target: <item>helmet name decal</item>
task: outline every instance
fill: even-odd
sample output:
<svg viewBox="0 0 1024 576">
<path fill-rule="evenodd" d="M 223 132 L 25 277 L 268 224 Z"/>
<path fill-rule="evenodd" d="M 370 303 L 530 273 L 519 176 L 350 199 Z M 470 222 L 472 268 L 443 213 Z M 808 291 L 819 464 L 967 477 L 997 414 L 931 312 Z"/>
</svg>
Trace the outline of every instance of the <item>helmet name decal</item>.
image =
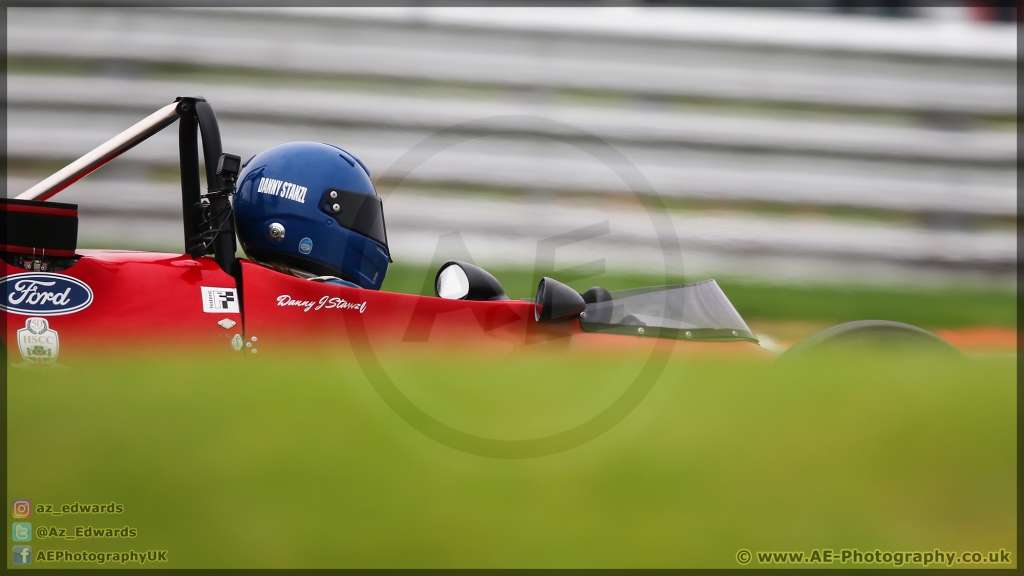
<svg viewBox="0 0 1024 576">
<path fill-rule="evenodd" d="M 290 182 L 265 177 L 260 180 L 257 191 L 260 193 L 283 198 L 304 204 L 307 188 Z"/>
<path fill-rule="evenodd" d="M 365 312 L 366 306 L 366 302 L 350 302 L 342 298 L 326 296 L 321 297 L 318 301 L 310 300 L 298 300 L 294 299 L 289 295 L 281 295 L 277 297 L 277 306 L 283 306 L 302 307 L 304 312 L 308 312 L 312 310 L 331 309 L 346 310 L 356 310 L 361 314 Z"/>
</svg>

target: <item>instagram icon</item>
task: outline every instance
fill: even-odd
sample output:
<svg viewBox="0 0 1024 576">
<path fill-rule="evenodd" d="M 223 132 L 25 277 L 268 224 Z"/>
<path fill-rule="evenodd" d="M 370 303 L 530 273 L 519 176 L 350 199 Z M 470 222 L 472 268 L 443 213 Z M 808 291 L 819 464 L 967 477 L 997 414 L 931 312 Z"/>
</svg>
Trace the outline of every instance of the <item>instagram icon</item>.
<svg viewBox="0 0 1024 576">
<path fill-rule="evenodd" d="M 14 500 L 12 506 L 12 516 L 15 518 L 27 518 L 31 516 L 31 504 L 30 500 L 20 499 L 18 500 Z"/>
</svg>

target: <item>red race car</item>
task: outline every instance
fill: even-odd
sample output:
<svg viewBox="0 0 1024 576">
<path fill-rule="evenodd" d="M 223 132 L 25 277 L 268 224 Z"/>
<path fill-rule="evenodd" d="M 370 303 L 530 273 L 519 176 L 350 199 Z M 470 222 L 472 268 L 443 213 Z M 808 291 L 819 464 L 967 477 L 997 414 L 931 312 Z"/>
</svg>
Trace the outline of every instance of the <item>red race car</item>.
<svg viewBox="0 0 1024 576">
<path fill-rule="evenodd" d="M 239 157 L 222 152 L 218 123 L 211 105 L 199 96 L 177 99 L 2 206 L 7 214 L 7 239 L 3 248 L 6 322 L 5 343 L 9 364 L 71 364 L 98 349 L 198 349 L 239 356 L 279 352 L 311 344 L 384 347 L 411 344 L 420 346 L 464 344 L 510 350 L 543 343 L 563 349 L 652 348 L 656 342 L 673 339 L 672 354 L 721 352 L 776 356 L 763 347 L 714 280 L 685 284 L 609 292 L 597 287 L 581 294 L 552 278 L 541 279 L 535 300 L 510 300 L 495 277 L 470 263 L 450 261 L 438 270 L 435 285 L 437 297 L 402 294 L 302 278 L 236 256 L 234 221 L 231 199 L 242 164 Z M 47 201 L 53 195 L 178 120 L 185 254 L 77 249 L 78 206 Z M 866 321 L 835 326 L 796 345 L 794 349 L 820 348 L 861 338 L 895 337 L 947 350 L 948 344 L 922 329 L 892 322 Z M 201 132 L 208 192 L 200 193 L 199 136 Z"/>
</svg>

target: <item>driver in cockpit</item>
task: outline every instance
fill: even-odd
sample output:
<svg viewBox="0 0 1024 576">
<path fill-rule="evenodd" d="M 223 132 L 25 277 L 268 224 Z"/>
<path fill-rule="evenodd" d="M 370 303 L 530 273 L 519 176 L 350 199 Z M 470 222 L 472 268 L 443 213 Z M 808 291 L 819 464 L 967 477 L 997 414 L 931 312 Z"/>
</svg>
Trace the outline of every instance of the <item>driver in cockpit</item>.
<svg viewBox="0 0 1024 576">
<path fill-rule="evenodd" d="M 328 144 L 308 142 L 293 142 L 271 148 L 249 159 L 238 176 L 234 205 L 235 226 L 244 251 L 250 260 L 284 273 L 311 280 L 376 290 L 380 288 L 391 260 L 386 233 L 381 199 L 377 195 L 365 165 L 343 149 Z"/>
</svg>

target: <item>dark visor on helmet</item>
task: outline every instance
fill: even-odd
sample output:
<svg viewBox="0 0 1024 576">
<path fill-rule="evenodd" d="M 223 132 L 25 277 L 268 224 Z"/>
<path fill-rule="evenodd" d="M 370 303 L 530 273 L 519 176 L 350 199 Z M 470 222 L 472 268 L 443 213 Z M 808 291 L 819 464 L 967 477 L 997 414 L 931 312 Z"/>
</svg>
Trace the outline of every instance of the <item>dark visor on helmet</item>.
<svg viewBox="0 0 1024 576">
<path fill-rule="evenodd" d="M 338 224 L 342 227 L 368 237 L 388 248 L 382 203 L 381 199 L 375 195 L 358 192 L 353 192 L 334 189 L 330 189 L 325 194 L 321 204 L 321 209 L 331 215 Z"/>
</svg>

